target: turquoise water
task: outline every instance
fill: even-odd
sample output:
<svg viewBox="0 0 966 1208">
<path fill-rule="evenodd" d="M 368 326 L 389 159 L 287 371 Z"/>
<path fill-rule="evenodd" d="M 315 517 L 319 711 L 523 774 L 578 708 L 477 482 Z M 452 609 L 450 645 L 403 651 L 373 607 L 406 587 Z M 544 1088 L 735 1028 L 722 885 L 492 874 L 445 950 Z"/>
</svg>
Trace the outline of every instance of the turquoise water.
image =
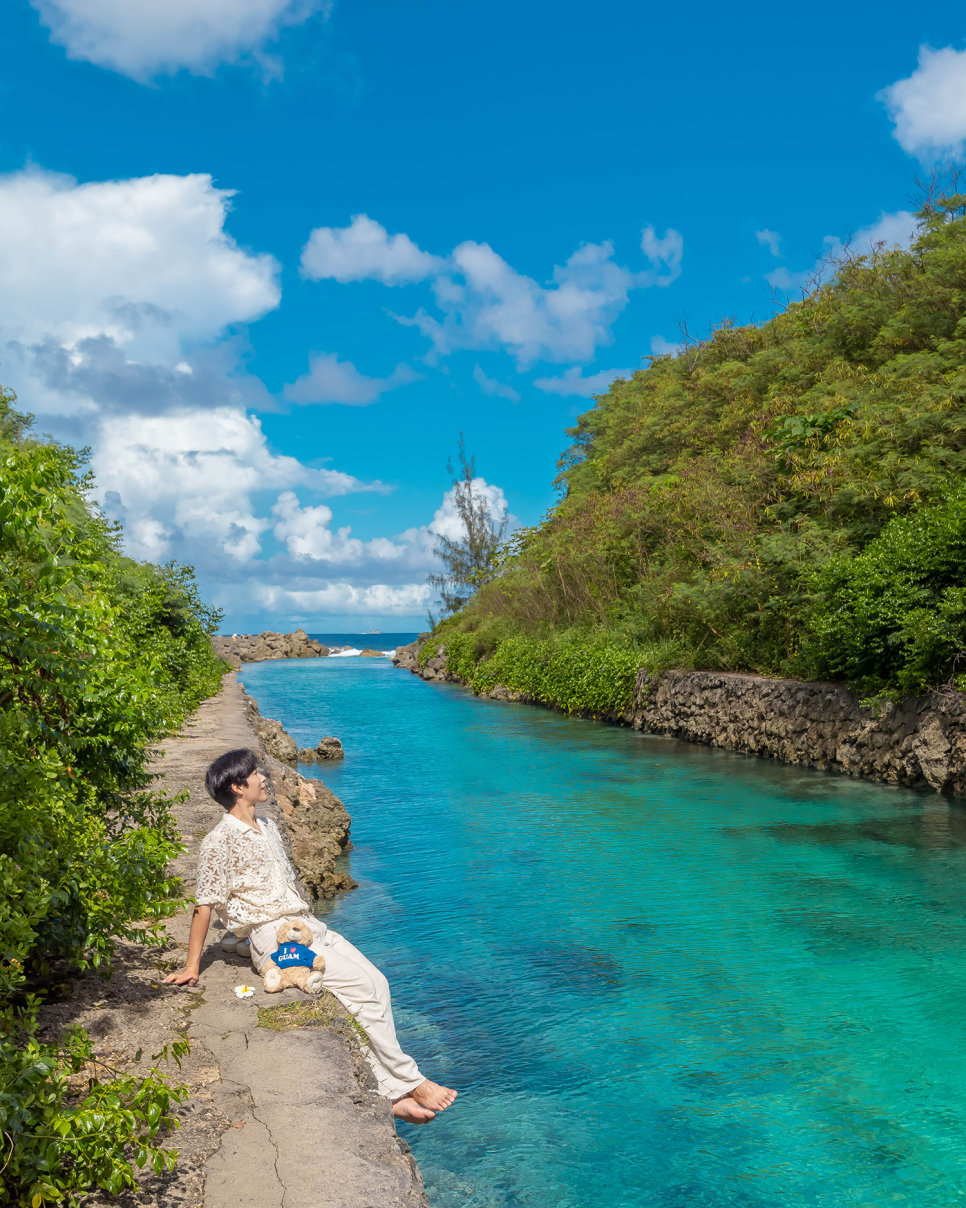
<svg viewBox="0 0 966 1208">
<path fill-rule="evenodd" d="M 889 1205 L 941 1208 L 966 1205 L 966 952 L 964 814 L 946 799 L 793 769 L 520 706 L 478 700 L 457 686 L 428 684 L 380 660 L 345 659 L 257 664 L 244 668 L 243 679 L 266 715 L 280 718 L 301 746 L 331 732 L 345 743 L 345 765 L 321 773 L 352 813 L 355 848 L 348 860 L 361 889 L 319 907 L 330 922 L 378 962 L 391 980 L 401 1039 L 428 1075 L 461 1089 L 458 1103 L 426 1128 L 406 1128 L 435 1208 L 639 1208 Z"/>
</svg>

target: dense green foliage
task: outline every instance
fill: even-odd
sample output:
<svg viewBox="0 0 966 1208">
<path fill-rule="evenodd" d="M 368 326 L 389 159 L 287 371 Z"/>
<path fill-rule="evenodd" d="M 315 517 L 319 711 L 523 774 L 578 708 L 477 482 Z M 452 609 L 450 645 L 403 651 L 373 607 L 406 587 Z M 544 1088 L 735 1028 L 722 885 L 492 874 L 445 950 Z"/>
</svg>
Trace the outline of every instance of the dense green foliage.
<svg viewBox="0 0 966 1208">
<path fill-rule="evenodd" d="M 447 667 L 479 693 L 485 693 L 498 684 L 540 702 L 576 712 L 600 716 L 623 712 L 630 697 L 641 660 L 639 652 L 609 640 L 606 635 L 580 635 L 570 632 L 541 639 L 523 634 L 508 636 L 491 649 L 479 642 L 479 634 L 454 632 L 446 640 Z M 431 642 L 423 652 L 428 656 L 437 648 Z"/>
<path fill-rule="evenodd" d="M 562 499 L 540 526 L 518 533 L 504 555 L 502 570 L 440 634 L 454 651 L 453 634 L 472 632 L 479 653 L 499 659 L 509 635 L 563 643 L 592 639 L 664 665 L 671 651 L 677 664 L 805 677 L 842 676 L 865 692 L 920 690 L 950 677 L 966 644 L 961 597 L 966 571 L 956 565 L 959 495 L 966 455 L 966 197 L 950 196 L 921 211 L 919 236 L 910 250 L 884 248 L 837 263 L 832 278 L 761 326 L 722 325 L 707 339 L 614 383 L 572 429 L 573 444 L 561 462 Z"/>
<path fill-rule="evenodd" d="M 177 887 L 165 870 L 181 846 L 168 801 L 153 790 L 147 767 L 151 744 L 175 729 L 200 700 L 218 690 L 221 667 L 208 639 L 220 617 L 203 607 L 188 569 L 138 565 L 120 554 L 117 531 L 88 503 L 78 455 L 66 447 L 29 439 L 29 421 L 12 410 L 13 396 L 0 392 L 0 1026 L 0 1129 L 5 1140 L 0 1200 L 37 1207 L 98 1185 L 115 1192 L 134 1178 L 125 1149 L 135 1142 L 132 1157 L 164 1167 L 173 1161 L 152 1140 L 170 1121 L 171 1090 L 155 1070 L 144 1079 L 97 1077 L 84 1036 L 71 1034 L 58 1044 L 41 1044 L 36 1037 L 36 1005 L 54 964 L 108 970 L 117 937 L 149 941 L 177 906 Z M 70 1076 L 83 1069 L 89 1074 L 82 1092 Z"/>
</svg>

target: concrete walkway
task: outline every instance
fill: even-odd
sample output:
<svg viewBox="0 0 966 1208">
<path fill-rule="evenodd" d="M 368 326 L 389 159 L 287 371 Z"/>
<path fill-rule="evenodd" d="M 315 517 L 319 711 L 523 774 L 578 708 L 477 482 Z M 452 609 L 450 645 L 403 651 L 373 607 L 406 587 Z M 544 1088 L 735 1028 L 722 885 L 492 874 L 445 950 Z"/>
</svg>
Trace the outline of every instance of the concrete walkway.
<svg viewBox="0 0 966 1208">
<path fill-rule="evenodd" d="M 203 1163 L 205 1208 L 236 1208 L 240 1205 L 283 1208 L 428 1208 L 419 1173 L 406 1143 L 397 1137 L 388 1101 L 376 1093 L 374 1077 L 362 1058 L 354 1030 L 343 1009 L 327 994 L 322 1003 L 294 989 L 267 996 L 247 959 L 223 954 L 218 943 L 222 932 L 212 929 L 202 962 L 199 986 L 178 995 L 195 994 L 188 1030 L 193 1060 L 213 1069 L 206 1091 L 214 1113 L 227 1123 L 220 1145 Z M 235 675 L 228 675 L 222 694 L 204 703 L 179 737 L 168 740 L 155 765 L 170 793 L 187 789 L 190 797 L 175 810 L 189 852 L 175 865 L 189 895 L 194 891 L 197 853 L 200 841 L 224 813 L 204 792 L 204 769 L 218 755 L 236 746 L 259 748 Z M 186 948 L 189 914 L 172 919 L 169 930 L 175 942 Z M 232 989 L 245 981 L 256 989 L 254 998 L 237 1000 Z M 273 797 L 264 812 L 283 825 Z M 259 1011 L 273 1009 L 259 1027 Z"/>
</svg>

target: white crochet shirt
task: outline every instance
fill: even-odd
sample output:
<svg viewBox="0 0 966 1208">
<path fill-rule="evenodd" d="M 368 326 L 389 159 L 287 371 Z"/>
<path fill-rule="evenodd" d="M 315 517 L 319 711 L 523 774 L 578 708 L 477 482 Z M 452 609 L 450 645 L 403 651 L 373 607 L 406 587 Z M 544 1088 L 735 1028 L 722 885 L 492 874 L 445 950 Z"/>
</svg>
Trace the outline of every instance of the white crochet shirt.
<svg viewBox="0 0 966 1208">
<path fill-rule="evenodd" d="M 310 907 L 297 892 L 295 873 L 285 853 L 277 827 L 271 820 L 259 816 L 256 820 L 263 833 L 259 833 L 229 813 L 218 824 L 203 840 L 199 852 L 196 903 L 211 905 L 217 918 L 242 938 L 255 926 L 288 916 L 310 913 Z"/>
</svg>

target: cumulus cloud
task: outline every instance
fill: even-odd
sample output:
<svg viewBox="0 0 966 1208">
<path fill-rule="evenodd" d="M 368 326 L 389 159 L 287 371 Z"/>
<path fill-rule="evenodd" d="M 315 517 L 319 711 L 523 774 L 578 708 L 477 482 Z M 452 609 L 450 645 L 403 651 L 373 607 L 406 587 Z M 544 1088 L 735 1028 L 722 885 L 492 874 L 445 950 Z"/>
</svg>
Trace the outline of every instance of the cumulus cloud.
<svg viewBox="0 0 966 1208">
<path fill-rule="evenodd" d="M 479 365 L 475 365 L 473 375 L 474 379 L 484 394 L 493 397 L 502 397 L 517 403 L 522 397 L 520 393 L 512 387 L 497 380 L 489 378 Z"/>
<path fill-rule="evenodd" d="M 272 453 L 257 418 L 230 407 L 149 416 L 133 414 L 107 417 L 96 430 L 91 466 L 96 476 L 97 496 L 114 516 L 123 517 L 126 548 L 132 557 L 159 562 L 175 557 L 214 570 L 228 561 L 245 562 L 261 552 L 263 533 L 271 527 L 271 520 L 259 514 L 253 498 L 264 491 L 278 491 L 298 484 L 332 497 L 358 491 L 387 491 L 380 482 L 366 483 L 339 471 L 311 468 L 292 457 Z"/>
<path fill-rule="evenodd" d="M 365 572 L 382 578 L 390 565 L 394 572 L 427 574 L 440 568 L 433 554 L 438 535 L 457 541 L 466 538 L 466 529 L 457 509 L 454 488 L 449 488 L 430 523 L 405 530 L 392 539 L 380 537 L 365 542 L 352 536 L 351 525 L 332 531 L 333 511 L 325 505 L 302 506 L 295 491 L 282 492 L 272 509 L 276 522 L 272 533 L 278 543 L 285 546 L 291 558 L 300 563 L 324 564 L 327 569 L 335 568 Z M 486 499 L 494 517 L 503 515 L 508 505 L 501 487 L 478 477 L 473 480 L 474 493 Z"/>
<path fill-rule="evenodd" d="M 350 525 L 332 530 L 333 511 L 325 505 L 302 505 L 295 491 L 282 492 L 271 510 L 275 520 L 273 537 L 285 550 L 259 566 L 259 577 L 246 591 L 246 603 L 234 607 L 254 612 L 259 610 L 300 615 L 332 613 L 365 616 L 412 616 L 431 604 L 432 592 L 425 582 L 427 575 L 441 566 L 433 553 L 439 534 L 458 540 L 467 535 L 455 504 L 455 490 L 448 490 L 429 524 L 413 527 L 392 537 L 363 541 L 353 536 Z M 474 490 L 488 499 L 493 515 L 501 515 L 507 505 L 502 489 L 478 476 L 473 483 Z"/>
<path fill-rule="evenodd" d="M 107 514 L 123 523 L 125 550 L 135 558 L 162 562 L 174 558 L 195 565 L 207 596 L 234 616 L 265 612 L 273 601 L 315 600 L 316 610 L 412 612 L 428 595 L 424 582 L 434 539 L 417 531 L 413 538 L 357 542 L 347 530 L 321 540 L 333 513 L 321 499 L 390 488 L 272 451 L 252 409 L 272 402 L 263 385 L 245 370 L 246 337 L 232 328 L 258 318 L 280 301 L 275 260 L 239 248 L 223 229 L 231 194 L 214 188 L 208 176 L 163 176 L 85 185 L 48 173 L 33 171 L 0 176 L 0 332 L 5 382 L 19 391 L 24 406 L 40 414 L 40 428 L 91 446 L 97 498 Z M 360 403 L 418 376 L 403 365 L 387 379 L 369 379 L 331 354 L 321 354 L 294 392 L 303 398 L 335 397 Z M 296 491 L 308 497 L 300 517 Z"/>
<path fill-rule="evenodd" d="M 215 188 L 209 175 L 161 176 L 80 184 L 69 177 L 33 169 L 0 176 L 0 344 L 7 350 L 7 383 L 27 392 L 35 409 L 54 414 L 82 413 L 142 391 L 147 407 L 190 402 L 202 384 L 207 388 L 239 358 L 237 343 L 215 354 L 210 347 L 230 327 L 257 319 L 279 303 L 278 265 L 271 256 L 254 254 L 239 247 L 224 229 L 232 192 Z M 208 394 L 216 405 L 243 387 L 237 382 Z"/>
<path fill-rule="evenodd" d="M 433 289 L 442 320 L 421 309 L 414 317 L 399 320 L 416 327 L 431 340 L 436 355 L 446 355 L 458 349 L 504 349 L 514 356 L 520 369 L 536 361 L 585 361 L 592 358 L 597 347 L 612 341 L 611 326 L 628 301 L 629 290 L 652 282 L 613 262 L 613 244 L 587 244 L 578 249 L 565 264 L 554 269 L 549 288 L 516 271 L 487 245 L 469 241 L 458 246 L 451 255 L 451 272 L 434 280 Z"/>
<path fill-rule="evenodd" d="M 340 229 L 325 227 L 314 229 L 302 251 L 301 270 L 302 276 L 312 280 L 333 279 L 341 283 L 368 280 L 376 280 L 391 286 L 417 282 L 437 274 L 445 268 L 445 260 L 423 251 L 403 232 L 390 237 L 385 228 L 364 214 L 353 215 L 350 227 Z"/>
<path fill-rule="evenodd" d="M 365 406 L 377 400 L 382 394 L 419 380 L 423 380 L 423 376 L 404 363 L 398 364 L 390 376 L 382 379 L 366 377 L 360 373 L 351 362 L 339 360 L 336 353 L 312 353 L 310 357 L 310 372 L 284 387 L 284 396 L 295 403 L 340 403 L 350 405 Z"/>
<path fill-rule="evenodd" d="M 919 50 L 918 66 L 910 76 L 895 82 L 878 93 L 876 98 L 884 103 L 895 126 L 894 136 L 906 152 L 927 160 L 933 160 L 949 154 L 962 156 L 966 134 L 966 51 L 957 51 L 951 47 L 936 50 L 923 44 Z"/>
<path fill-rule="evenodd" d="M 620 378 L 627 379 L 631 377 L 634 371 L 630 369 L 601 371 L 586 377 L 582 376 L 580 366 L 569 368 L 562 376 L 536 379 L 533 384 L 542 391 L 564 397 L 575 396 L 589 397 L 606 392 L 614 380 Z"/>
<path fill-rule="evenodd" d="M 265 49 L 286 25 L 303 23 L 315 12 L 328 13 L 332 0 L 136 0 L 30 0 L 51 32 L 51 40 L 65 48 L 69 58 L 89 61 L 144 83 L 158 74 L 172 74 L 182 69 L 198 74 L 211 74 L 221 62 L 232 63 L 251 56 L 270 75 L 279 69 L 266 56 Z"/>
<path fill-rule="evenodd" d="M 430 361 L 460 349 L 509 351 L 521 369 L 539 358 L 552 362 L 590 360 L 598 346 L 611 342 L 611 325 L 626 305 L 631 289 L 669 285 L 680 275 L 684 238 L 670 227 L 660 239 L 651 225 L 642 230 L 641 246 L 651 268 L 636 272 L 615 263 L 613 243 L 584 244 L 561 266 L 556 266 L 549 282 L 544 285 L 514 269 L 487 244 L 466 240 L 444 258 L 423 251 L 403 233 L 389 236 L 384 227 L 365 216 L 356 216 L 348 228 L 317 228 L 303 249 L 303 274 L 314 279 L 331 278 L 341 282 L 375 280 L 391 286 L 429 279 L 439 314 L 431 314 L 423 307 L 413 316 L 395 316 L 400 323 L 415 327 L 432 342 Z"/>
<path fill-rule="evenodd" d="M 432 590 L 424 583 L 414 583 L 397 586 L 387 584 L 357 585 L 344 581 L 327 582 L 322 586 L 300 588 L 286 585 L 259 583 L 252 590 L 246 611 L 250 613 L 263 609 L 276 614 L 294 612 L 301 614 L 344 615 L 374 617 L 410 617 L 425 610 L 431 600 Z"/>
<path fill-rule="evenodd" d="M 770 252 L 773 257 L 780 257 L 779 247 L 781 238 L 780 234 L 766 228 L 761 230 L 756 230 L 755 234 L 758 241 L 762 246 L 767 246 Z"/>
</svg>

